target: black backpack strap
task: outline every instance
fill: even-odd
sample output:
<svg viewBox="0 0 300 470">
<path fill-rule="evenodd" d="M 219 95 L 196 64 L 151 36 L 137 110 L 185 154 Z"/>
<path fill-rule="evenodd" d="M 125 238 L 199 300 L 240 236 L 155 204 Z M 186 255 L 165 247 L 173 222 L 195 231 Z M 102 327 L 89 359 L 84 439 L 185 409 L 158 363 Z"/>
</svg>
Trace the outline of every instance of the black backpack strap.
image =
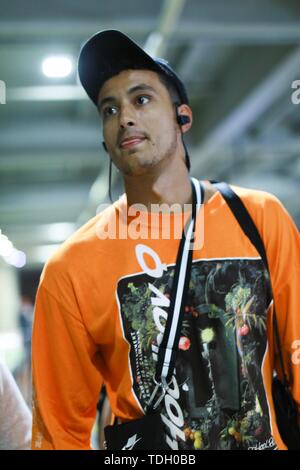
<svg viewBox="0 0 300 470">
<path fill-rule="evenodd" d="M 271 285 L 271 278 L 264 244 L 258 231 L 257 228 L 245 206 L 239 197 L 227 183 L 211 181 L 212 184 L 219 190 L 245 234 L 248 237 L 259 253 L 269 274 L 270 287 Z M 274 310 L 273 323 L 275 338 L 279 356 L 280 365 L 283 376 L 283 382 L 287 389 L 289 389 L 289 382 L 285 370 L 282 351 L 281 343 L 276 315 L 274 296 L 273 295 Z M 272 294 L 272 286 L 271 288 L 271 296 Z"/>
<path fill-rule="evenodd" d="M 268 263 L 264 245 L 261 238 L 256 226 L 251 217 L 248 211 L 239 197 L 231 188 L 227 183 L 223 182 L 214 183 L 214 185 L 219 191 L 222 195 L 247 237 L 248 237 L 259 253 L 266 267 L 269 271 Z"/>
</svg>

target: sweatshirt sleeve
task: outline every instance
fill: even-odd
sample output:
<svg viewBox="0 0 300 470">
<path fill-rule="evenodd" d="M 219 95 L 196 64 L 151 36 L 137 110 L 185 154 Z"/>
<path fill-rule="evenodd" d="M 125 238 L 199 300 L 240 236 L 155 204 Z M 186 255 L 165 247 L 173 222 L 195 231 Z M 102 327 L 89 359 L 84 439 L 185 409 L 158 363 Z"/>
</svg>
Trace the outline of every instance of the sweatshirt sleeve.
<svg viewBox="0 0 300 470">
<path fill-rule="evenodd" d="M 62 274 L 61 266 L 51 263 L 43 273 L 36 300 L 33 329 L 32 347 L 33 409 L 32 449 L 90 449 L 91 432 L 96 416 L 96 406 L 99 399 L 101 387 L 103 382 L 97 358 L 98 350 L 84 324 L 71 283 L 66 275 Z"/>
</svg>

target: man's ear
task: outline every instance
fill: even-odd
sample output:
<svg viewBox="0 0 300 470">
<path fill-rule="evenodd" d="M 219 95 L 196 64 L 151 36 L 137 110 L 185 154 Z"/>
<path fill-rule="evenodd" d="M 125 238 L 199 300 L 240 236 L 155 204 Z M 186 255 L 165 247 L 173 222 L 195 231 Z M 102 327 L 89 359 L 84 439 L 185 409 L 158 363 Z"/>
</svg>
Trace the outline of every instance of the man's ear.
<svg viewBox="0 0 300 470">
<path fill-rule="evenodd" d="M 188 131 L 191 128 L 193 119 L 193 114 L 191 108 L 186 104 L 182 104 L 178 106 L 177 107 L 177 121 L 179 124 L 181 128 L 181 132 L 184 133 Z"/>
</svg>

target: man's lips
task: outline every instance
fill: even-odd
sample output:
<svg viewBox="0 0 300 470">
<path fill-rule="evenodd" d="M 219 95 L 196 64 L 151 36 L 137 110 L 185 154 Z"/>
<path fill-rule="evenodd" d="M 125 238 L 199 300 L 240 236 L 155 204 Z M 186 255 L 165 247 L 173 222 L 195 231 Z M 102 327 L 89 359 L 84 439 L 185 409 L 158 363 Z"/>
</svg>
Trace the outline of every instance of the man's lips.
<svg viewBox="0 0 300 470">
<path fill-rule="evenodd" d="M 122 140 L 120 144 L 120 148 L 125 149 L 133 147 L 138 144 L 145 140 L 147 138 L 144 136 L 132 136 Z"/>
</svg>

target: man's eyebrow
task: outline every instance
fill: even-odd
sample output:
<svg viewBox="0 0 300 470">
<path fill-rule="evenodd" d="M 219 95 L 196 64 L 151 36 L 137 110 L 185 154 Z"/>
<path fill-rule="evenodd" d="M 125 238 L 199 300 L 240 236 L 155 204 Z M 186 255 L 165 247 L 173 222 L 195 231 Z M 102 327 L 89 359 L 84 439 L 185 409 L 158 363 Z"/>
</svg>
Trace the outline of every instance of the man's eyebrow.
<svg viewBox="0 0 300 470">
<path fill-rule="evenodd" d="M 104 104 L 109 103 L 116 101 L 116 100 L 113 96 L 109 96 L 104 98 L 98 102 L 98 109 L 101 109 L 102 108 Z"/>
<path fill-rule="evenodd" d="M 142 83 L 128 89 L 127 93 L 129 94 L 133 94 L 138 91 L 148 91 L 156 93 L 155 89 L 149 85 Z M 104 105 L 108 103 L 112 103 L 116 101 L 116 98 L 112 96 L 108 96 L 99 101 L 98 106 L 98 107 L 100 110 L 103 106 Z"/>
<path fill-rule="evenodd" d="M 128 92 L 130 94 L 135 93 L 137 91 L 151 91 L 155 93 L 156 93 L 156 90 L 152 87 L 149 85 L 142 83 L 141 83 L 129 89 Z"/>
</svg>

